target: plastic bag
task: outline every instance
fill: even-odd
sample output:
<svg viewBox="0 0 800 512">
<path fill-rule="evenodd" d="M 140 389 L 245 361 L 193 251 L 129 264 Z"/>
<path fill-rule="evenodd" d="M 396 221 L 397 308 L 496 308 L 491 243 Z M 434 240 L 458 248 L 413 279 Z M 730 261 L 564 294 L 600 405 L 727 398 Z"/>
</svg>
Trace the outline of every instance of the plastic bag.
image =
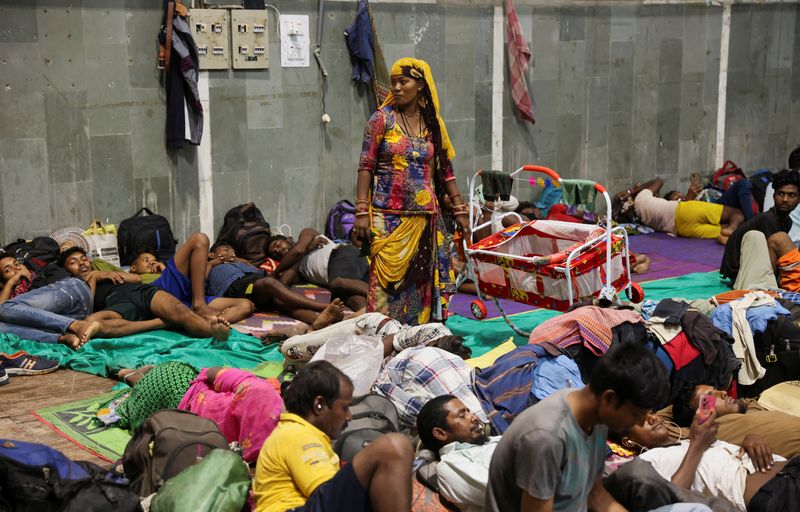
<svg viewBox="0 0 800 512">
<path fill-rule="evenodd" d="M 348 376 L 352 380 L 354 387 L 354 396 L 360 396 L 369 393 L 373 384 L 379 373 L 384 356 L 383 342 L 378 337 L 351 335 L 330 340 L 317 351 L 311 361 L 325 360 L 330 362 Z"/>
<path fill-rule="evenodd" d="M 89 228 L 83 232 L 83 236 L 87 239 L 90 247 L 89 254 L 91 258 L 98 258 L 118 267 L 120 266 L 120 260 L 118 248 L 116 225 L 112 224 L 102 224 L 99 220 L 95 220 Z"/>
</svg>

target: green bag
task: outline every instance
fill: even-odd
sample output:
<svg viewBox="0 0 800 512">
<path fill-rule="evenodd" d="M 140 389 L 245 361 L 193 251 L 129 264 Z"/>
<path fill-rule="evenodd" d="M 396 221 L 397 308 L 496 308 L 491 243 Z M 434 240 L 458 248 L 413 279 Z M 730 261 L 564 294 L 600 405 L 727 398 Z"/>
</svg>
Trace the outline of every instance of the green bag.
<svg viewBox="0 0 800 512">
<path fill-rule="evenodd" d="M 198 511 L 219 512 L 239 512 L 245 503 L 251 483 L 249 471 L 241 456 L 229 450 L 215 449 L 196 464 L 190 467 L 168 480 L 152 499 L 150 512 L 194 512 Z"/>
</svg>

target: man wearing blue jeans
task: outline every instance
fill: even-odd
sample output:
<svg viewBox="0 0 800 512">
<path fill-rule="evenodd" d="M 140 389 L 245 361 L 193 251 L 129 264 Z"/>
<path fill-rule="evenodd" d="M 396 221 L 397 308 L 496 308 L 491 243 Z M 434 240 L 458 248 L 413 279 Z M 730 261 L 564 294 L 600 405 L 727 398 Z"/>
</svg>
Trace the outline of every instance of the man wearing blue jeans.
<svg viewBox="0 0 800 512">
<path fill-rule="evenodd" d="M 62 342 L 74 348 L 79 344 L 80 339 L 90 331 L 93 324 L 82 320 L 92 312 L 93 301 L 89 287 L 83 280 L 70 277 L 42 287 L 15 294 L 13 292 L 23 280 L 31 281 L 31 272 L 13 256 L 0 257 L 0 284 L 3 288 L 0 292 L 0 331 L 14 334 L 22 338 L 48 343 Z"/>
</svg>

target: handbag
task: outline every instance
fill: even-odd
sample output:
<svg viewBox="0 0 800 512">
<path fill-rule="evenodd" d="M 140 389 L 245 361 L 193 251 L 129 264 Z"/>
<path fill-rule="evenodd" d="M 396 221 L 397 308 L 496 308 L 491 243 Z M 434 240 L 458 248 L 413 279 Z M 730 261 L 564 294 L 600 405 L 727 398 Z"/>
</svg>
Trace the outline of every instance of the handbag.
<svg viewBox="0 0 800 512">
<path fill-rule="evenodd" d="M 93 259 L 98 258 L 118 267 L 120 266 L 120 260 L 117 241 L 117 230 L 114 224 L 104 224 L 96 218 L 89 227 L 83 234 L 89 243 L 89 254 Z"/>
</svg>

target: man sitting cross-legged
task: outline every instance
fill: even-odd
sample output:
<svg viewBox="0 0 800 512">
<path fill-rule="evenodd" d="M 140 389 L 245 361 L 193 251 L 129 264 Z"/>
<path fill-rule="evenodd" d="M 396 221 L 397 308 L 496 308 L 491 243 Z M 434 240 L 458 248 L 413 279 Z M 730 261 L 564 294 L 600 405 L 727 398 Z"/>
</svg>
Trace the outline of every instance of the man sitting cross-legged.
<svg viewBox="0 0 800 512">
<path fill-rule="evenodd" d="M 90 335 L 96 334 L 106 337 L 120 337 L 154 329 L 175 327 L 186 331 L 192 336 L 202 338 L 211 337 L 221 340 L 228 339 L 230 328 L 228 324 L 223 318 L 216 316 L 205 318 L 197 314 L 169 293 L 155 286 L 143 284 L 139 275 L 130 273 L 92 271 L 90 262 L 83 248 L 74 247 L 62 252 L 57 263 L 73 276 L 83 279 L 89 286 L 94 298 L 94 314 L 87 317 L 87 321 L 98 321 Z M 87 341 L 87 337 L 80 340 L 81 345 Z"/>
<path fill-rule="evenodd" d="M 800 277 L 796 268 L 800 263 L 800 257 L 789 235 L 792 227 L 791 214 L 800 202 L 800 174 L 794 170 L 785 170 L 778 173 L 773 180 L 774 192 L 774 206 L 765 212 L 744 223 L 732 234 L 726 247 L 720 267 L 721 276 L 731 280 L 735 289 L 760 289 L 777 287 L 776 276 L 780 275 L 780 287 L 793 291 L 800 291 Z"/>
<path fill-rule="evenodd" d="M 249 300 L 241 298 L 206 296 L 206 282 L 209 247 L 208 237 L 201 233 L 194 233 L 187 242 L 180 246 L 173 257 L 165 265 L 158 261 L 155 255 L 146 249 L 140 252 L 131 264 L 130 272 L 137 275 L 155 274 L 160 276 L 150 283 L 168 292 L 202 316 L 209 318 L 218 315 L 228 322 L 233 323 L 250 316 L 254 310 L 254 306 Z"/>
<path fill-rule="evenodd" d="M 255 305 L 256 309 L 261 311 L 277 309 L 296 319 L 309 324 L 315 330 L 321 329 L 342 319 L 344 306 L 340 299 L 333 299 L 329 305 L 321 303 L 295 292 L 275 278 L 267 276 L 265 271 L 236 256 L 234 248 L 226 243 L 222 242 L 214 245 L 208 255 L 208 293 L 226 298 L 250 299 Z"/>
<path fill-rule="evenodd" d="M 372 510 L 383 512 L 407 512 L 411 510 L 411 466 L 413 450 L 408 439 L 401 434 L 385 434 L 364 448 L 356 455 L 351 463 L 340 468 L 339 458 L 333 451 L 331 440 L 337 438 L 352 417 L 349 409 L 353 398 L 353 384 L 347 376 L 327 361 L 318 361 L 309 364 L 298 372 L 283 395 L 286 413 L 281 414 L 279 424 L 265 442 L 259 454 L 253 488 L 256 501 L 256 512 L 337 512 L 358 512 Z"/>
</svg>

